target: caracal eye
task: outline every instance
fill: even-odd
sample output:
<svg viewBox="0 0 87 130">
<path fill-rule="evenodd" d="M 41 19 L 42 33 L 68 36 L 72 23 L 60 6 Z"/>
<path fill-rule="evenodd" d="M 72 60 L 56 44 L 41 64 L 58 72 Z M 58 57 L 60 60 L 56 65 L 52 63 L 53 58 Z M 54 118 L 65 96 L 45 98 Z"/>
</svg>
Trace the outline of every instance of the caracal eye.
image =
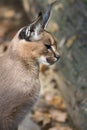
<svg viewBox="0 0 87 130">
<path fill-rule="evenodd" d="M 47 49 L 51 49 L 51 45 L 49 45 L 45 44 L 45 45 Z"/>
</svg>

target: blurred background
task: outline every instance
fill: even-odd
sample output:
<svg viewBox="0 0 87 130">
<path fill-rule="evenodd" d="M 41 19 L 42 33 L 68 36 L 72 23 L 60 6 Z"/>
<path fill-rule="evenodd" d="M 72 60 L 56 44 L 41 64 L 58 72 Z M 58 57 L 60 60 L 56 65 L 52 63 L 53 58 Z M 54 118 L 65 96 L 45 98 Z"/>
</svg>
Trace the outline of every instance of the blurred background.
<svg viewBox="0 0 87 130">
<path fill-rule="evenodd" d="M 87 130 L 87 0 L 57 0 L 57 2 L 53 8 L 52 13 L 52 15 L 48 25 L 47 30 L 51 32 L 56 38 L 58 42 L 58 50 L 60 53 L 61 57 L 60 61 L 56 64 L 50 67 L 43 66 L 41 65 L 40 79 L 42 88 L 41 89 L 41 93 L 39 101 L 32 111 L 30 116 L 33 121 L 36 122 L 41 130 Z M 39 11 L 45 12 L 44 11 L 46 10 L 47 6 L 52 0 L 0 0 L 0 55 L 3 55 L 6 51 L 7 50 L 10 43 L 9 42 L 20 28 L 27 25 L 33 21 L 37 15 Z M 32 129 L 35 130 L 37 129 Z"/>
</svg>

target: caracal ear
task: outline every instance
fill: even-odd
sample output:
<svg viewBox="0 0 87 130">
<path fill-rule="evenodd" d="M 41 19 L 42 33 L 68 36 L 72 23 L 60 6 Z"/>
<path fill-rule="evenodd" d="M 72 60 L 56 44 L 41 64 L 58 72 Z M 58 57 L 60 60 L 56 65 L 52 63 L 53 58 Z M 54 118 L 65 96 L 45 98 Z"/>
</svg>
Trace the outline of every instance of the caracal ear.
<svg viewBox="0 0 87 130">
<path fill-rule="evenodd" d="M 41 38 L 41 34 L 40 36 L 42 30 L 46 27 L 47 24 L 50 17 L 52 7 L 56 1 L 55 1 L 50 4 L 49 5 L 47 10 L 44 14 L 43 16 L 41 12 L 40 12 L 38 16 L 34 21 L 35 22 L 33 22 L 28 26 L 24 27 L 19 34 L 19 38 L 21 39 L 25 39 L 27 41 L 39 40 Z"/>
<path fill-rule="evenodd" d="M 19 36 L 20 39 L 25 39 L 27 41 L 39 40 L 40 38 L 40 33 L 42 29 L 42 21 L 43 19 L 41 11 L 38 16 L 30 25 L 23 28 L 20 33 Z"/>
<path fill-rule="evenodd" d="M 49 20 L 51 13 L 52 8 L 53 6 L 57 1 L 56 0 L 54 1 L 50 4 L 49 4 L 47 9 L 43 16 L 42 27 L 43 29 L 47 27 L 46 26 Z"/>
</svg>

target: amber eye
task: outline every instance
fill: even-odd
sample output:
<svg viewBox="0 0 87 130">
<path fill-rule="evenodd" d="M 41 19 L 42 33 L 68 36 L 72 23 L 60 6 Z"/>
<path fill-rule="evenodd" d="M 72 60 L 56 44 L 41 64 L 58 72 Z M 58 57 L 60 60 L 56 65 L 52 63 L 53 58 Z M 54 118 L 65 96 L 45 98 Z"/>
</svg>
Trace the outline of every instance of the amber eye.
<svg viewBox="0 0 87 130">
<path fill-rule="evenodd" d="M 49 45 L 45 44 L 45 45 L 47 49 L 51 49 L 51 45 Z"/>
</svg>

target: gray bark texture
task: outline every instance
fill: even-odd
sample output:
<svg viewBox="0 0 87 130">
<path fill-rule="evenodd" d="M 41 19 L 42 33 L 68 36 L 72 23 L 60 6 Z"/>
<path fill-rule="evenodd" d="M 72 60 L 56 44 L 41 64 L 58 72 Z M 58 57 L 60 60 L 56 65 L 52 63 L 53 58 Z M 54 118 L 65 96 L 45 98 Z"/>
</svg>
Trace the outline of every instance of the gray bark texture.
<svg viewBox="0 0 87 130">
<path fill-rule="evenodd" d="M 59 40 L 59 45 L 58 43 L 60 54 L 61 52 L 61 58 L 60 63 L 57 64 L 57 68 L 59 69 L 58 77 L 59 87 L 61 91 L 62 96 L 63 96 L 65 101 L 67 105 L 67 109 L 71 117 L 73 122 L 78 129 L 81 130 L 87 130 L 87 35 L 86 37 L 87 31 L 87 10 L 84 4 L 79 0 L 61 0 L 59 11 L 54 14 L 55 21 L 58 23 L 59 28 L 58 32 L 55 32 L 56 35 L 58 40 Z"/>
</svg>

